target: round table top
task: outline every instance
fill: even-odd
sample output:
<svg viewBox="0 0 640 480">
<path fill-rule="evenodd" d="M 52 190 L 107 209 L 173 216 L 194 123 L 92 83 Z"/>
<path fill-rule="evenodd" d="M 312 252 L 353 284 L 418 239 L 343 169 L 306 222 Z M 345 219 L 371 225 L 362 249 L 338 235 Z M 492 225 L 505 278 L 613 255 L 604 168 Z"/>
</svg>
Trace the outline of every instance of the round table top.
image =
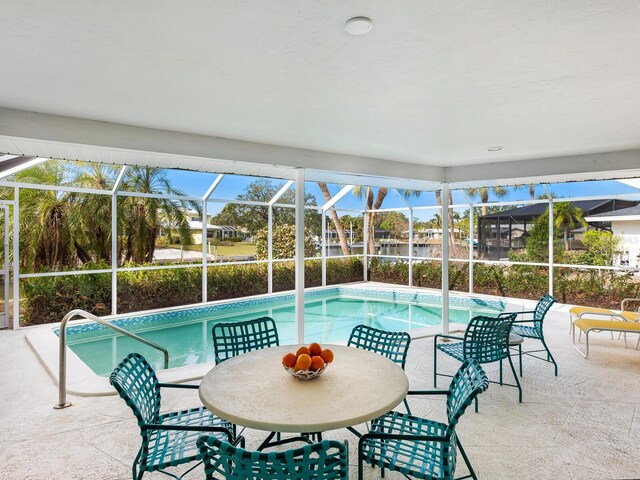
<svg viewBox="0 0 640 480">
<path fill-rule="evenodd" d="M 309 433 L 326 431 L 364 423 L 388 412 L 402 402 L 408 392 L 408 378 L 400 366 L 379 354 L 352 347 L 333 345 L 322 345 L 334 351 L 335 359 L 318 378 L 310 380 L 298 380 L 284 370 L 281 361 L 286 352 L 295 352 L 300 345 L 288 345 L 259 350 L 240 355 L 217 365 L 205 375 L 200 385 L 199 394 L 204 405 L 213 413 L 221 418 L 242 426 L 268 431 Z"/>
</svg>

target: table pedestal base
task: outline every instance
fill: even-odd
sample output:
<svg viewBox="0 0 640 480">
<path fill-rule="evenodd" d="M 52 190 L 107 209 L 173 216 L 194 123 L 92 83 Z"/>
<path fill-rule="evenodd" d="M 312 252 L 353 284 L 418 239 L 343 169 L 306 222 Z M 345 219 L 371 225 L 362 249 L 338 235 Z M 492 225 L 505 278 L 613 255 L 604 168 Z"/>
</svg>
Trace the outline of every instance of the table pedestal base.
<svg viewBox="0 0 640 480">
<path fill-rule="evenodd" d="M 266 448 L 277 446 L 300 441 L 311 444 L 322 441 L 322 432 L 310 433 L 304 433 L 298 436 L 288 438 L 284 439 L 280 439 L 279 433 L 277 441 L 272 441 L 278 432 L 271 432 L 266 438 L 260 445 L 257 450 L 261 451 Z"/>
</svg>

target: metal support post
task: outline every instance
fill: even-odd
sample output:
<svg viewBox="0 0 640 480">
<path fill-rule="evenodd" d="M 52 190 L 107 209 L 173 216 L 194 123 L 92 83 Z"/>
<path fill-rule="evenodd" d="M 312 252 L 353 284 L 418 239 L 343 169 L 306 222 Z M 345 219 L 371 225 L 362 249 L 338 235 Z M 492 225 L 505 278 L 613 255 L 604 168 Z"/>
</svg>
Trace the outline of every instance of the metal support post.
<svg viewBox="0 0 640 480">
<path fill-rule="evenodd" d="M 125 164 L 121 169 L 111 191 L 111 226 L 112 228 L 111 237 L 111 314 L 113 315 L 117 314 L 118 292 L 117 280 L 118 258 L 118 201 L 118 192 L 124 179 L 128 167 Z"/>
<path fill-rule="evenodd" d="M 270 204 L 268 207 L 268 239 L 267 237 L 268 245 L 268 265 L 268 293 L 273 293 L 273 238 L 272 240 L 273 232 L 273 208 Z"/>
<path fill-rule="evenodd" d="M 368 281 L 368 249 L 369 239 L 368 214 L 365 207 L 363 211 L 363 281 L 366 282 Z"/>
<path fill-rule="evenodd" d="M 202 243 L 201 247 L 202 253 L 202 295 L 201 302 L 206 304 L 208 297 L 208 280 L 207 276 L 208 258 L 207 245 L 208 233 L 207 222 L 208 224 L 207 215 L 207 200 L 202 200 Z"/>
<path fill-rule="evenodd" d="M 408 275 L 408 286 L 411 287 L 413 286 L 413 257 L 414 241 L 413 237 L 414 227 L 414 221 L 413 210 L 411 207 L 409 210 L 409 250 L 408 254 L 409 258 Z"/>
<path fill-rule="evenodd" d="M 304 343 L 304 318 L 305 274 L 304 251 L 305 231 L 304 227 L 305 213 L 305 201 L 304 197 L 305 189 L 305 169 L 299 168 L 295 170 L 296 189 L 295 194 L 295 229 L 296 233 L 295 244 L 295 311 L 297 339 L 297 343 Z"/>
<path fill-rule="evenodd" d="M 554 210 L 553 200 L 550 196 L 549 201 L 549 241 L 548 245 L 549 265 L 549 295 L 553 296 L 554 286 L 554 214 L 553 210 Z"/>
<path fill-rule="evenodd" d="M 10 221 L 9 208 L 6 204 L 4 207 L 4 251 L 3 255 L 4 275 L 4 309 L 5 319 L 4 326 L 8 327 L 10 315 L 9 299 L 10 293 L 10 269 L 8 253 L 9 249 L 9 225 Z"/>
<path fill-rule="evenodd" d="M 474 277 L 473 272 L 474 262 L 473 264 L 474 256 L 474 209 L 473 205 L 470 205 L 469 216 L 469 234 L 468 238 L 469 258 L 468 270 L 469 282 L 469 293 L 473 294 L 474 290 Z"/>
<path fill-rule="evenodd" d="M 207 204 L 209 199 L 224 177 L 224 174 L 219 174 L 209 187 L 202 198 L 202 279 L 202 304 L 208 301 L 208 253 L 207 249 L 208 239 L 208 223 Z"/>
<path fill-rule="evenodd" d="M 20 203 L 20 191 L 19 187 L 14 187 L 14 201 L 13 224 L 13 329 L 19 329 L 20 303 L 20 277 L 20 265 L 19 261 L 20 257 L 19 246 L 19 225 L 20 221 L 19 217 Z"/>
<path fill-rule="evenodd" d="M 322 279 L 322 286 L 326 286 L 327 276 L 327 240 L 326 217 L 326 212 L 323 208 L 322 212 L 321 225 L 322 238 L 321 245 L 321 257 Z"/>
<path fill-rule="evenodd" d="M 448 271 L 449 262 L 449 187 L 448 183 L 443 183 L 441 192 L 442 204 L 442 210 L 441 214 L 442 224 L 442 256 L 441 275 L 442 281 L 441 285 L 442 293 L 442 330 L 443 334 L 449 334 L 449 269 Z"/>
</svg>

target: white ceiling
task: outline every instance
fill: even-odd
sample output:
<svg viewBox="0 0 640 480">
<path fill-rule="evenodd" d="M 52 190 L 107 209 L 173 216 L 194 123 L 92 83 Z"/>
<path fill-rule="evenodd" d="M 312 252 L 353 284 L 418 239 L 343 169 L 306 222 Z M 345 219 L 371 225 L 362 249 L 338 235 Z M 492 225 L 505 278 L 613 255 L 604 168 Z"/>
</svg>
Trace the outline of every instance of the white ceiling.
<svg viewBox="0 0 640 480">
<path fill-rule="evenodd" d="M 401 2 L 324 0 L 312 2 L 288 1 L 188 0 L 88 1 L 0 0 L 2 23 L 0 30 L 0 106 L 167 130 L 437 166 L 449 166 L 636 148 L 640 141 L 640 2 L 571 0 L 526 2 L 509 0 L 457 1 L 426 0 Z M 346 35 L 343 22 L 355 15 L 368 15 L 376 22 L 371 33 L 361 38 Z M 491 145 L 504 145 L 502 152 L 486 152 Z"/>
</svg>

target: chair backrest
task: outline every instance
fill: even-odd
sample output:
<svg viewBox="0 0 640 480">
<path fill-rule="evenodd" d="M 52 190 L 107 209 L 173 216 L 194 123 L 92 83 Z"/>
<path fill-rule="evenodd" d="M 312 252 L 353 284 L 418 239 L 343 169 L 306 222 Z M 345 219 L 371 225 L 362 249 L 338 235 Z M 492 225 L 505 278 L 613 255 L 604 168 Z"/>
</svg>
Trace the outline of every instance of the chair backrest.
<svg viewBox="0 0 640 480">
<path fill-rule="evenodd" d="M 137 353 L 131 353 L 115 368 L 110 377 L 111 384 L 132 410 L 140 426 L 145 424 L 158 423 L 161 400 L 160 390 L 157 377 L 153 369 L 143 356 Z"/>
<path fill-rule="evenodd" d="M 476 396 L 487 389 L 489 385 L 488 377 L 476 359 L 470 358 L 464 361 L 452 379 L 449 388 L 447 396 L 447 415 L 449 422 L 449 429 L 452 433 L 456 425 L 468 406 L 472 403 Z"/>
<path fill-rule="evenodd" d="M 352 331 L 349 339 L 347 345 L 377 353 L 389 359 L 398 364 L 404 369 L 408 350 L 411 340 L 410 335 L 406 332 L 394 332 L 381 330 L 361 324 L 355 327 Z"/>
<path fill-rule="evenodd" d="M 476 359 L 480 364 L 493 362 L 504 359 L 509 355 L 509 349 L 508 345 L 511 326 L 517 314 L 505 315 L 504 314 L 497 318 L 484 316 L 477 316 L 471 319 L 465 332 L 463 346 L 463 354 L 465 359 L 472 358 Z"/>
<path fill-rule="evenodd" d="M 539 301 L 536 306 L 534 310 L 533 319 L 536 321 L 543 321 L 547 313 L 550 309 L 552 305 L 556 302 L 556 299 L 552 296 L 546 293 Z"/>
<path fill-rule="evenodd" d="M 247 352 L 271 347 L 279 345 L 279 341 L 277 329 L 275 322 L 271 317 L 262 317 L 253 320 L 231 323 L 219 323 L 213 326 L 212 333 L 216 363 L 220 363 L 228 359 Z"/>
<path fill-rule="evenodd" d="M 264 452 L 256 451 L 248 451 L 220 440 L 212 436 L 203 436 L 198 439 L 197 444 L 204 466 L 207 480 L 222 478 L 229 480 L 318 480 L 348 479 L 348 444 L 344 442 L 325 440 L 319 443 L 309 445 L 293 450 Z"/>
</svg>

